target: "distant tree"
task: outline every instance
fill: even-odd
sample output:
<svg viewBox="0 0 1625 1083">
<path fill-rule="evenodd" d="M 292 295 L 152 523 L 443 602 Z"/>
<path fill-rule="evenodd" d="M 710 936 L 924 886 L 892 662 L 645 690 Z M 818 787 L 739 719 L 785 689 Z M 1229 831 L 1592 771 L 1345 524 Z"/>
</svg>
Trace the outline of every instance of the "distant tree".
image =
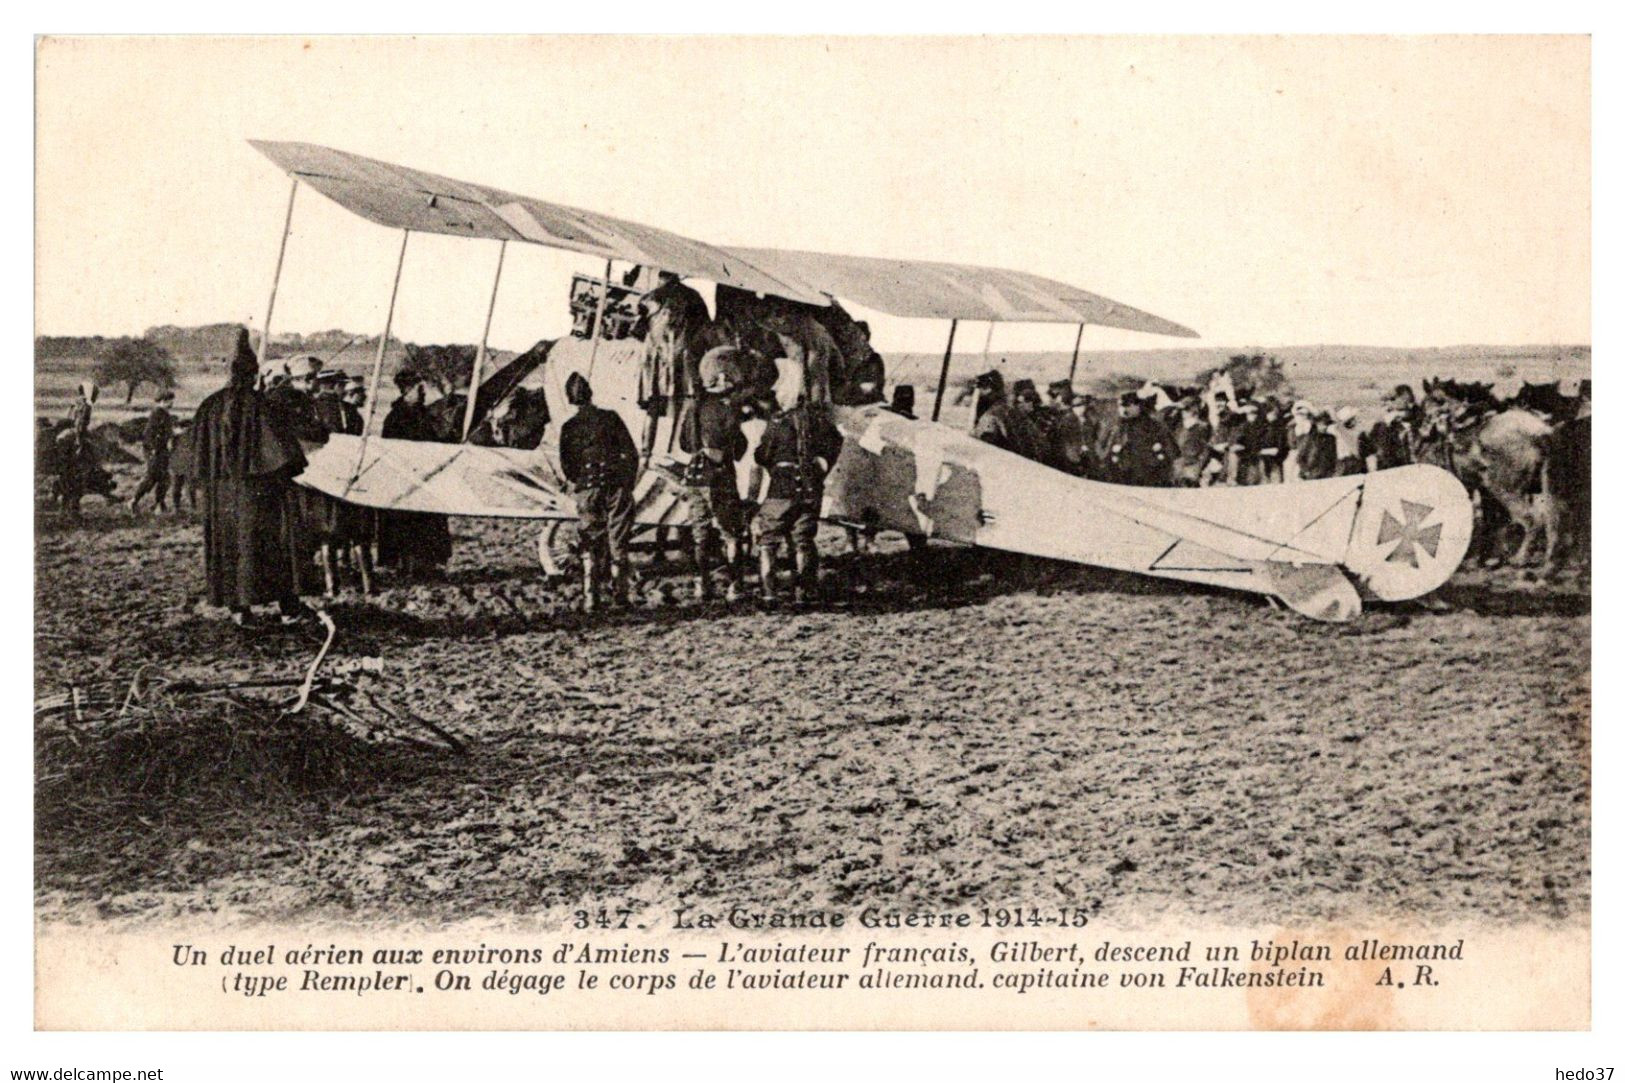
<svg viewBox="0 0 1625 1083">
<path fill-rule="evenodd" d="M 175 361 L 169 350 L 147 338 L 123 338 L 109 341 L 99 353 L 94 375 L 99 384 L 109 386 L 126 385 L 126 405 L 133 401 L 136 390 L 144 384 L 151 384 L 157 390 L 173 389 L 176 384 Z"/>
<path fill-rule="evenodd" d="M 1232 355 L 1224 364 L 1202 374 L 1198 382 L 1205 385 L 1214 374 L 1227 373 L 1238 392 L 1254 397 L 1274 396 L 1279 399 L 1295 398 L 1295 391 L 1280 359 L 1274 356 L 1260 353 Z"/>
<path fill-rule="evenodd" d="M 1088 388 L 1092 393 L 1107 397 L 1115 397 L 1127 392 L 1138 391 L 1147 382 L 1148 376 L 1119 372 L 1095 378 L 1089 383 Z"/>
</svg>

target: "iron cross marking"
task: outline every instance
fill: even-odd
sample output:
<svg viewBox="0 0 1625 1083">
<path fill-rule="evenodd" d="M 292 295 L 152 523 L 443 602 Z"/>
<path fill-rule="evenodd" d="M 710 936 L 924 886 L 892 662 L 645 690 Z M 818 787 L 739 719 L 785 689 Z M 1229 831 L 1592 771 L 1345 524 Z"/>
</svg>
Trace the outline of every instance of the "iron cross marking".
<svg viewBox="0 0 1625 1083">
<path fill-rule="evenodd" d="M 1424 524 L 1434 511 L 1432 506 L 1400 500 L 1404 520 L 1403 524 L 1385 510 L 1379 528 L 1377 544 L 1383 545 L 1397 540 L 1398 544 L 1386 557 L 1386 561 L 1406 564 L 1414 569 L 1420 567 L 1418 548 L 1424 550 L 1431 559 L 1437 556 L 1443 527 L 1441 523 L 1424 528 Z"/>
</svg>

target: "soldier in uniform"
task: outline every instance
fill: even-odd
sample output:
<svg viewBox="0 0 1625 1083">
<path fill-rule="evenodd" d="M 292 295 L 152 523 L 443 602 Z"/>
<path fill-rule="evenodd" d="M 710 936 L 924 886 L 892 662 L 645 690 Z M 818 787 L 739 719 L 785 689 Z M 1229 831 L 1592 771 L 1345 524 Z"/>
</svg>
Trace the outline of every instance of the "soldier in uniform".
<svg viewBox="0 0 1625 1083">
<path fill-rule="evenodd" d="M 1159 419 L 1145 415 L 1143 402 L 1135 392 L 1122 394 L 1119 401 L 1119 416 L 1102 441 L 1101 456 L 1106 474 L 1106 480 L 1117 484 L 1153 487 L 1168 487 L 1171 483 L 1174 440 Z"/>
<path fill-rule="evenodd" d="M 1258 450 L 1260 483 L 1281 483 L 1283 479 L 1283 464 L 1287 446 L 1287 425 L 1279 400 L 1272 396 L 1264 399 L 1261 421 L 1262 427 L 1261 444 Z"/>
<path fill-rule="evenodd" d="M 675 425 L 682 422 L 686 405 L 698 388 L 697 347 L 711 320 L 703 297 L 694 289 L 684 284 L 675 273 L 660 270 L 658 286 L 643 296 L 640 303 L 648 318 L 645 357 L 640 371 L 637 396 L 639 405 L 651 417 L 646 432 L 646 451 L 652 451 L 658 418 L 671 413 Z"/>
<path fill-rule="evenodd" d="M 1216 461 L 1223 466 L 1222 472 L 1215 472 L 1214 484 L 1236 485 L 1240 483 L 1240 441 L 1245 418 L 1240 408 L 1239 399 L 1233 406 L 1228 396 L 1219 391 L 1215 396 L 1210 418 L 1213 430 L 1213 449 Z"/>
<path fill-rule="evenodd" d="M 1329 412 L 1321 411 L 1314 414 L 1310 422 L 1311 428 L 1301 437 L 1297 450 L 1298 475 L 1300 480 L 1309 481 L 1332 477 L 1337 473 L 1338 453 L 1337 437 L 1330 431 L 1334 420 Z"/>
<path fill-rule="evenodd" d="M 1030 412 L 1012 401 L 1016 395 L 1014 388 L 1009 398 L 1004 395 L 1002 381 L 988 381 L 977 405 L 981 412 L 972 431 L 973 437 L 1028 459 L 1039 459 L 1042 436 L 1030 419 Z M 1030 387 L 1031 381 L 1021 381 Z M 1036 389 L 1032 395 L 1036 400 Z"/>
<path fill-rule="evenodd" d="M 169 410 L 174 398 L 173 391 L 165 390 L 156 394 L 154 407 L 147 417 L 142 436 L 143 451 L 146 458 L 146 470 L 141 482 L 129 501 L 132 514 L 138 513 L 139 500 L 148 492 L 154 492 L 158 510 L 165 510 L 169 493 L 171 455 L 175 432 L 174 419 Z"/>
<path fill-rule="evenodd" d="M 779 550 L 790 547 L 795 560 L 795 600 L 799 603 L 810 600 L 816 590 L 818 563 L 816 540 L 825 478 L 839 455 L 843 440 L 824 403 L 807 401 L 804 367 L 791 358 L 778 361 L 779 378 L 773 389 L 779 411 L 768 423 L 754 457 L 770 476 L 760 515 L 761 529 L 760 566 L 763 601 L 777 601 L 775 574 Z"/>
<path fill-rule="evenodd" d="M 692 529 L 697 599 L 703 602 L 713 598 L 710 576 L 712 539 L 715 534 L 722 544 L 728 601 L 737 600 L 741 595 L 739 558 L 744 519 L 735 464 L 745 453 L 746 441 L 732 394 L 742 381 L 736 347 L 724 345 L 709 350 L 700 360 L 699 372 L 703 393 L 696 402 L 691 422 L 681 435 L 681 447 L 691 455 L 684 477 L 691 511 L 689 525 Z"/>
<path fill-rule="evenodd" d="M 205 399 L 198 408 L 187 438 L 190 469 L 202 492 L 204 553 L 209 603 L 230 608 L 234 622 L 247 623 L 252 605 L 278 601 L 284 621 L 297 621 L 306 612 L 297 599 L 297 567 L 304 554 L 298 542 L 293 478 L 305 468 L 305 457 L 287 416 L 254 387 L 260 371 L 245 331 L 240 329 L 228 386 Z"/>
<path fill-rule="evenodd" d="M 303 521 L 316 545 L 323 574 L 324 592 L 328 597 L 336 596 L 338 575 L 337 554 L 354 555 L 363 594 L 372 594 L 371 514 L 369 510 L 312 489 L 301 488 Z M 339 370 L 324 370 L 317 376 L 317 393 L 312 403 L 312 413 L 325 434 L 361 435 L 365 423 L 359 411 L 344 400 L 345 375 Z"/>
<path fill-rule="evenodd" d="M 1235 464 L 1234 483 L 1238 485 L 1250 486 L 1262 483 L 1261 452 L 1267 441 L 1267 427 L 1260 415 L 1260 407 L 1256 400 L 1248 399 L 1241 401 L 1238 406 L 1241 422 L 1234 436 L 1232 447 Z"/>
<path fill-rule="evenodd" d="M 616 603 L 625 603 L 629 587 L 628 543 L 633 523 L 633 487 L 638 474 L 639 453 L 625 424 L 615 412 L 593 405 L 591 384 L 579 373 L 572 373 L 565 384 L 566 399 L 577 411 L 561 427 L 559 438 L 560 468 L 573 493 L 578 515 L 583 571 L 583 611 L 591 611 L 598 606 L 600 572 L 608 571 Z"/>
<path fill-rule="evenodd" d="M 1174 478 L 1176 485 L 1184 487 L 1197 487 L 1202 484 L 1211 454 L 1212 428 L 1205 418 L 1203 404 L 1192 395 L 1180 403 L 1181 423 L 1174 436 L 1176 455 L 1174 466 Z"/>
<path fill-rule="evenodd" d="M 1085 439 L 1083 424 L 1074 411 L 1075 394 L 1070 380 L 1056 380 L 1047 387 L 1049 402 L 1040 413 L 1040 427 L 1046 431 L 1056 468 L 1076 476 L 1084 476 L 1086 465 Z"/>
<path fill-rule="evenodd" d="M 69 414 L 69 425 L 58 437 L 59 446 L 62 450 L 60 488 L 63 504 L 70 518 L 77 520 L 80 514 L 80 501 L 88 490 L 92 478 L 100 469 L 89 432 L 93 408 L 99 394 L 99 388 L 94 382 L 86 381 L 79 384 L 79 396 Z"/>
<path fill-rule="evenodd" d="M 1360 450 L 1367 467 L 1372 472 L 1411 464 L 1414 460 L 1412 451 L 1414 435 L 1411 413 L 1415 405 L 1414 395 L 1409 388 L 1402 385 L 1384 398 L 1382 416 L 1362 438 Z M 1401 392 L 1409 393 L 1409 404 L 1405 397 Z"/>
</svg>

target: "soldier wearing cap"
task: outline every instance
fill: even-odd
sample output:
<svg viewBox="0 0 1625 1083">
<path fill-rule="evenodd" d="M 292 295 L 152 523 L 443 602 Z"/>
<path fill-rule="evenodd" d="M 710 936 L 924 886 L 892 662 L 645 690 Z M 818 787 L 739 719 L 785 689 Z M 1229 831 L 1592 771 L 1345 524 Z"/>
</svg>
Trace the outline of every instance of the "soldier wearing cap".
<svg viewBox="0 0 1625 1083">
<path fill-rule="evenodd" d="M 338 584 L 337 554 L 354 554 L 363 594 L 372 593 L 372 562 L 370 549 L 373 531 L 371 511 L 312 489 L 301 488 L 302 522 L 316 544 L 323 575 L 324 593 L 330 597 L 336 595 Z M 325 434 L 361 435 L 364 425 L 363 417 L 355 407 L 344 401 L 345 373 L 336 369 L 324 369 L 316 376 L 317 392 L 312 404 L 313 416 Z"/>
<path fill-rule="evenodd" d="M 1181 422 L 1174 436 L 1176 455 L 1173 474 L 1176 485 L 1184 487 L 1199 487 L 1208 476 L 1207 468 L 1212 456 L 1212 428 L 1205 417 L 1203 403 L 1194 396 L 1189 396 L 1180 403 Z"/>
<path fill-rule="evenodd" d="M 810 600 L 817 589 L 818 556 L 816 538 L 825 478 L 834 465 L 844 440 L 822 402 L 808 401 L 803 366 L 787 357 L 778 361 L 779 377 L 773 388 L 779 412 L 769 421 L 756 450 L 755 461 L 769 473 L 768 489 L 760 511 L 760 567 L 763 602 L 777 601 L 776 564 L 780 550 L 788 547 L 795 556 L 795 598 L 798 603 Z"/>
<path fill-rule="evenodd" d="M 1030 418 L 1036 409 L 1036 389 L 1030 380 L 1017 381 L 1007 398 L 1002 391 L 1002 380 L 987 381 L 977 407 L 982 411 L 972 431 L 973 437 L 1028 459 L 1039 459 L 1042 437 Z M 1031 405 L 1018 405 L 1017 398 L 1026 399 L 1029 391 L 1031 395 Z"/>
<path fill-rule="evenodd" d="M 1168 487 L 1171 483 L 1174 441 L 1161 421 L 1144 413 L 1144 401 L 1135 392 L 1126 392 L 1119 398 L 1119 415 L 1102 440 L 1101 456 L 1107 481 L 1117 484 L 1150 487 Z"/>
<path fill-rule="evenodd" d="M 1309 420 L 1309 428 L 1299 440 L 1296 451 L 1299 480 L 1307 481 L 1333 477 L 1337 470 L 1337 439 L 1330 430 L 1333 424 L 1332 415 L 1326 411 L 1318 411 Z"/>
<path fill-rule="evenodd" d="M 1070 380 L 1051 381 L 1047 389 L 1050 401 L 1037 415 L 1039 426 L 1046 436 L 1053 456 L 1052 466 L 1080 477 L 1085 473 L 1085 446 L 1083 425 L 1073 410 L 1074 392 Z"/>
<path fill-rule="evenodd" d="M 1375 471 L 1408 465 L 1414 462 L 1413 445 L 1415 434 L 1413 415 L 1415 407 L 1415 395 L 1408 386 L 1400 385 L 1383 398 L 1383 415 L 1361 439 L 1360 452 L 1368 470 Z"/>
<path fill-rule="evenodd" d="M 1261 417 L 1261 405 L 1254 399 L 1244 399 L 1238 402 L 1237 411 L 1242 419 L 1235 433 L 1232 448 L 1234 463 L 1234 484 L 1248 486 L 1259 484 L 1262 480 L 1261 452 L 1267 441 L 1267 429 Z"/>
<path fill-rule="evenodd" d="M 155 492 L 156 507 L 165 511 L 170 483 L 170 464 L 175 432 L 175 422 L 170 410 L 174 397 L 174 392 L 166 389 L 155 395 L 155 404 L 143 427 L 142 446 L 146 461 L 146 469 L 142 480 L 129 501 L 131 513 L 138 513 L 139 500 L 148 492 Z M 177 512 L 180 504 L 177 497 Z"/>
<path fill-rule="evenodd" d="M 638 473 L 639 455 L 628 429 L 617 413 L 593 405 L 591 384 L 579 373 L 571 373 L 565 384 L 566 399 L 577 411 L 562 425 L 559 436 L 560 468 L 573 493 L 578 515 L 583 569 L 583 609 L 589 612 L 598 606 L 600 573 L 607 570 L 616 602 L 625 602 L 630 584 L 627 544 L 633 523 L 633 487 Z"/>
<path fill-rule="evenodd" d="M 643 296 L 639 303 L 647 318 L 646 350 L 639 376 L 637 399 L 640 407 L 651 416 L 646 432 L 651 451 L 659 417 L 671 415 L 674 425 L 682 421 L 689 404 L 698 389 L 698 345 L 711 320 L 703 297 L 672 271 L 658 271 L 658 285 Z M 600 329 L 594 328 L 594 335 L 601 335 Z"/>
<path fill-rule="evenodd" d="M 396 568 L 407 578 L 436 573 L 452 558 L 452 541 L 447 516 L 437 514 L 391 510 L 379 512 L 375 518 L 378 564 Z M 443 437 L 425 402 L 425 382 L 415 370 L 402 368 L 393 377 L 399 393 L 381 423 L 379 433 L 385 440 L 438 441 Z"/>
<path fill-rule="evenodd" d="M 320 443 L 326 440 L 327 430 L 316 417 L 313 396 L 317 386 L 321 365 L 320 358 L 310 357 L 294 371 L 283 365 L 284 378 L 278 380 L 274 373 L 265 382 L 265 393 L 267 401 L 284 414 L 287 423 L 301 440 Z"/>
<path fill-rule="evenodd" d="M 744 454 L 747 444 L 732 396 L 743 380 L 736 347 L 725 345 L 710 349 L 698 362 L 702 392 L 681 435 L 680 447 L 691 455 L 684 477 L 689 502 L 698 600 L 707 601 L 713 597 L 710 575 L 713 536 L 721 540 L 728 601 L 740 598 L 740 545 L 745 526 L 735 464 Z"/>
<path fill-rule="evenodd" d="M 1287 437 L 1288 424 L 1283 415 L 1281 403 L 1271 395 L 1264 400 L 1261 410 L 1258 458 L 1260 483 L 1281 483 L 1283 479 L 1283 466 L 1288 444 Z"/>
<path fill-rule="evenodd" d="M 355 375 L 348 378 L 343 391 L 343 400 L 358 411 L 365 410 L 367 391 L 365 381 Z"/>
</svg>

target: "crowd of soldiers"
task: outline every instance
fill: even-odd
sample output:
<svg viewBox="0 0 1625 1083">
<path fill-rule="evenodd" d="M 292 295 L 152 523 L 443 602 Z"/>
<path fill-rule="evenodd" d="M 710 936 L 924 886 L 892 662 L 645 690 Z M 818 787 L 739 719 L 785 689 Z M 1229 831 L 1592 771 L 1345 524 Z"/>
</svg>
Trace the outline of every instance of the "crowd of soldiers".
<svg viewBox="0 0 1625 1083">
<path fill-rule="evenodd" d="M 254 606 L 276 603 L 284 623 L 309 615 L 300 595 L 337 595 L 346 571 L 355 574 L 361 593 L 372 593 L 377 566 L 393 567 L 406 577 L 433 574 L 451 557 L 450 530 L 445 516 L 400 512 L 374 512 L 293 482 L 306 466 L 304 444 L 325 442 L 332 434 L 362 434 L 366 387 L 315 358 L 262 370 L 244 332 L 240 331 L 227 386 L 205 399 L 178 441 L 166 398 L 148 415 L 143 433 L 147 472 L 130 503 L 135 510 L 147 492 L 155 492 L 159 507 L 176 458 L 183 459 L 186 488 L 195 487 L 203 515 L 207 600 L 227 610 L 238 624 L 250 623 Z M 421 377 L 405 370 L 395 378 L 400 392 L 380 431 L 397 439 L 442 439 L 425 409 Z"/>
<path fill-rule="evenodd" d="M 729 601 L 741 599 L 753 551 L 762 601 L 778 602 L 783 571 L 798 604 L 818 595 L 817 534 L 825 481 L 843 446 L 831 407 L 885 402 L 885 363 L 869 342 L 868 327 L 836 305 L 812 306 L 718 286 L 714 315 L 699 292 L 662 272 L 641 301 L 645 350 L 636 398 L 648 419 L 637 439 L 618 413 L 595 405 L 588 377 L 571 373 L 564 392 L 575 411 L 558 433 L 559 466 L 578 513 L 584 609 L 630 600 L 636 483 L 656 452 L 677 447 L 688 457 L 682 472 L 698 601 L 716 598 L 715 572 Z M 366 509 L 293 482 L 306 464 L 301 444 L 363 433 L 367 387 L 314 357 L 262 370 L 241 331 L 228 386 L 205 400 L 185 434 L 178 436 L 169 393 L 160 394 L 141 431 L 146 472 L 129 503 L 134 512 L 149 492 L 160 509 L 186 492 L 203 505 L 208 599 L 244 622 L 252 606 L 276 602 L 288 621 L 301 617 L 301 593 L 335 594 L 351 572 L 370 594 L 379 565 L 411 578 L 437 574 L 451 557 L 451 537 L 446 516 Z M 1382 419 L 1362 433 L 1357 412 L 1237 393 L 1218 379 L 1175 398 L 1154 384 L 1104 401 L 1056 380 L 1043 402 L 1032 379 L 1006 386 L 996 371 L 974 381 L 973 436 L 1077 477 L 1133 486 L 1246 486 L 1330 477 L 1448 458 L 1451 424 L 1403 385 L 1384 398 Z M 424 379 L 406 368 L 395 376 L 399 394 L 380 430 L 386 439 L 453 440 L 426 404 Z M 74 410 L 67 440 L 86 449 L 95 387 L 86 385 Z M 902 384 L 886 409 L 913 418 L 913 387 Z M 738 481 L 752 423 L 756 449 L 743 492 Z M 872 533 L 855 527 L 847 532 L 854 552 Z"/>
<path fill-rule="evenodd" d="M 755 550 L 761 599 L 770 604 L 780 601 L 780 573 L 788 571 L 792 599 L 805 604 L 817 595 L 818 551 L 815 542 L 825 482 L 843 445 L 830 406 L 879 402 L 884 382 L 884 360 L 869 346 L 868 328 L 836 306 L 814 307 L 718 287 L 715 317 L 699 294 L 670 274 L 642 298 L 647 326 L 636 400 L 648 417 L 639 446 L 618 414 L 592 405 L 592 386 L 577 372 L 566 383 L 566 397 L 577 411 L 559 431 L 560 466 L 576 500 L 581 540 L 584 609 L 597 608 L 606 583 L 611 601 L 626 601 L 631 578 L 628 547 L 633 515 L 632 491 L 642 462 L 655 453 L 661 436 L 689 456 L 681 478 L 687 500 L 697 600 L 710 601 L 716 596 L 715 571 L 722 571 L 724 597 L 731 602 L 743 597 L 747 554 Z M 742 494 L 737 467 L 749 445 L 744 426 L 760 424 L 750 479 Z"/>
<path fill-rule="evenodd" d="M 1042 402 L 1033 380 L 1016 380 L 1007 392 L 995 371 L 977 378 L 974 435 L 992 444 L 1076 476 L 1119 484 L 1154 487 L 1246 486 L 1320 479 L 1434 460 L 1449 439 L 1449 425 L 1421 408 L 1412 389 L 1402 385 L 1384 398 L 1382 418 L 1362 433 L 1358 411 L 1346 405 L 1331 412 L 1299 399 L 1289 406 L 1273 396 L 1256 398 L 1219 389 L 1174 400 L 1154 384 L 1119 395 L 1112 416 L 1107 416 L 1101 398 L 1075 392 L 1069 380 L 1049 384 L 1049 403 Z"/>
</svg>

